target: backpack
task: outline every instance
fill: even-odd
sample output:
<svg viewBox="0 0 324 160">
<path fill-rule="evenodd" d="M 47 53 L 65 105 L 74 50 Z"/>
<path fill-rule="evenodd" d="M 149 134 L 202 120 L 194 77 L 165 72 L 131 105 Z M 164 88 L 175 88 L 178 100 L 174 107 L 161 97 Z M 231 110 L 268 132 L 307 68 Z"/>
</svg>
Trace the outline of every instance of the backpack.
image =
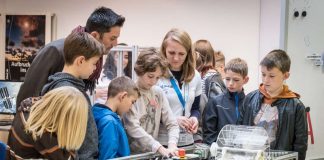
<svg viewBox="0 0 324 160">
<path fill-rule="evenodd" d="M 217 73 L 213 75 L 208 77 L 205 81 L 205 92 L 208 99 L 213 96 L 216 96 L 222 93 L 226 90 L 226 87 L 224 83 L 220 74 L 218 73 Z"/>
<path fill-rule="evenodd" d="M 219 95 L 223 93 L 226 89 L 226 87 L 219 73 L 217 73 L 205 79 L 205 94 L 201 94 L 200 100 L 200 104 L 199 104 L 201 116 L 198 121 L 199 121 L 199 127 L 197 132 L 194 136 L 194 140 L 197 141 L 202 140 L 202 118 L 205 107 L 208 101 L 211 97 L 214 97 Z"/>
</svg>

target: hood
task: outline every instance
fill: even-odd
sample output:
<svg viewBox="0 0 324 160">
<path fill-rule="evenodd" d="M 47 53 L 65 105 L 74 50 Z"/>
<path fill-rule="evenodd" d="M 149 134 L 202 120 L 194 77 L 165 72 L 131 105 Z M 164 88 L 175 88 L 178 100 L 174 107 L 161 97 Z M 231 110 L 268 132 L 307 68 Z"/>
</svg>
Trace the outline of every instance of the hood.
<svg viewBox="0 0 324 160">
<path fill-rule="evenodd" d="M 300 96 L 300 95 L 294 92 L 290 91 L 287 85 L 283 85 L 283 91 L 278 95 L 274 97 L 272 97 L 267 93 L 263 84 L 262 83 L 259 87 L 260 92 L 265 96 L 264 99 L 264 103 L 271 104 L 278 99 L 284 98 L 286 99 L 295 98 L 299 98 Z"/>
<path fill-rule="evenodd" d="M 84 82 L 80 79 L 75 78 L 75 77 L 70 74 L 61 72 L 59 72 L 52 75 L 48 78 L 48 80 L 47 84 L 43 87 L 42 91 L 42 95 L 43 95 L 49 91 L 60 86 L 72 86 L 78 89 L 82 92 L 85 92 L 85 86 Z"/>
<path fill-rule="evenodd" d="M 118 115 L 114 112 L 107 106 L 102 104 L 96 103 L 98 104 L 96 104 L 92 107 L 92 111 L 94 116 L 94 118 L 96 121 L 100 119 L 109 115 L 114 117 L 115 119 L 119 119 Z"/>
</svg>

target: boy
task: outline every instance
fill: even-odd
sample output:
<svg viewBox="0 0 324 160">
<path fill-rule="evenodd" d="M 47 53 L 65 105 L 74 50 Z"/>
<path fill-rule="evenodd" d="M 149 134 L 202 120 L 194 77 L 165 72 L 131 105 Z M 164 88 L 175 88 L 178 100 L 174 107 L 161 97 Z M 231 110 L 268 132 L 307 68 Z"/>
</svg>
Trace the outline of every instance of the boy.
<svg viewBox="0 0 324 160">
<path fill-rule="evenodd" d="M 130 150 L 128 141 L 126 133 L 122 125 L 122 123 L 119 117 L 120 116 L 129 111 L 132 106 L 140 96 L 139 90 L 134 82 L 129 78 L 124 76 L 113 79 L 108 86 L 108 98 L 105 104 L 100 104 L 98 103 L 93 106 L 92 109 L 98 130 L 99 140 L 99 160 L 109 159 L 126 156 L 130 156 Z"/>
<path fill-rule="evenodd" d="M 216 97 L 210 97 L 205 109 L 203 119 L 203 142 L 210 145 L 217 140 L 218 135 L 220 131 L 225 125 L 230 124 L 236 124 L 239 117 L 239 110 L 242 106 L 245 95 L 243 89 L 243 85 L 247 83 L 249 79 L 247 75 L 248 75 L 248 68 L 247 63 L 243 60 L 239 58 L 236 58 L 229 61 L 226 65 L 224 69 L 225 80 L 226 84 L 226 88 L 225 92 Z"/>
<path fill-rule="evenodd" d="M 307 123 L 305 115 L 305 108 L 303 104 L 299 99 L 300 96 L 288 89 L 288 86 L 284 84 L 284 81 L 289 78 L 289 73 L 291 61 L 286 52 L 282 50 L 273 50 L 265 56 L 265 57 L 261 62 L 262 83 L 259 87 L 259 89 L 248 94 L 244 102 L 240 119 L 240 124 L 254 126 L 261 126 L 265 128 L 269 136 L 270 148 L 276 150 L 294 151 L 298 152 L 298 160 L 304 160 L 306 155 L 308 135 L 307 134 Z"/>
<path fill-rule="evenodd" d="M 89 97 L 86 93 L 85 84 L 82 79 L 87 79 L 93 72 L 96 68 L 96 64 L 99 59 L 104 53 L 104 46 L 92 36 L 88 33 L 84 32 L 76 33 L 78 32 L 73 32 L 65 39 L 64 46 L 64 58 L 65 64 L 62 72 L 58 72 L 48 78 L 48 83 L 44 86 L 42 91 L 42 95 L 55 88 L 63 86 L 71 86 L 76 88 L 82 92 L 88 102 L 90 108 L 91 104 Z M 88 116 L 86 136 L 81 147 L 78 151 L 78 158 L 83 159 L 96 159 L 98 152 L 98 139 L 97 130 L 93 116 L 89 108 Z"/>
</svg>

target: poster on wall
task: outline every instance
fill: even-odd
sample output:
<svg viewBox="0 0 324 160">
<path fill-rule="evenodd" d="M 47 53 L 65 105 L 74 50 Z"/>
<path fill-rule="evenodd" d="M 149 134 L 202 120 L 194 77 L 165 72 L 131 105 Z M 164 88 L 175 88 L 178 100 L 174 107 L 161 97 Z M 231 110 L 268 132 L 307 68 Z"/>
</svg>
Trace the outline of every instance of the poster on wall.
<svg viewBox="0 0 324 160">
<path fill-rule="evenodd" d="M 23 81 L 26 73 L 36 55 L 38 50 L 45 45 L 46 23 L 46 15 L 6 15 L 5 18 L 6 27 L 5 34 L 5 79 L 15 81 Z"/>
</svg>

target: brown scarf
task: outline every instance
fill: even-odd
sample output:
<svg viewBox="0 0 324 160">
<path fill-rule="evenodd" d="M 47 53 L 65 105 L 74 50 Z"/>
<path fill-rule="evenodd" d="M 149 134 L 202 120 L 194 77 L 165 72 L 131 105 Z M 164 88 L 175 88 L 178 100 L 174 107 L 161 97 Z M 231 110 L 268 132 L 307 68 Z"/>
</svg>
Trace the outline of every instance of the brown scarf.
<svg viewBox="0 0 324 160">
<path fill-rule="evenodd" d="M 271 104 L 275 101 L 280 98 L 298 98 L 300 97 L 299 94 L 295 93 L 290 90 L 289 89 L 287 85 L 283 85 L 283 89 L 281 93 L 278 95 L 274 97 L 271 97 L 267 92 L 265 89 L 264 85 L 262 84 L 260 84 L 259 89 L 260 91 L 265 97 L 263 101 L 264 102 L 262 103 Z"/>
</svg>

